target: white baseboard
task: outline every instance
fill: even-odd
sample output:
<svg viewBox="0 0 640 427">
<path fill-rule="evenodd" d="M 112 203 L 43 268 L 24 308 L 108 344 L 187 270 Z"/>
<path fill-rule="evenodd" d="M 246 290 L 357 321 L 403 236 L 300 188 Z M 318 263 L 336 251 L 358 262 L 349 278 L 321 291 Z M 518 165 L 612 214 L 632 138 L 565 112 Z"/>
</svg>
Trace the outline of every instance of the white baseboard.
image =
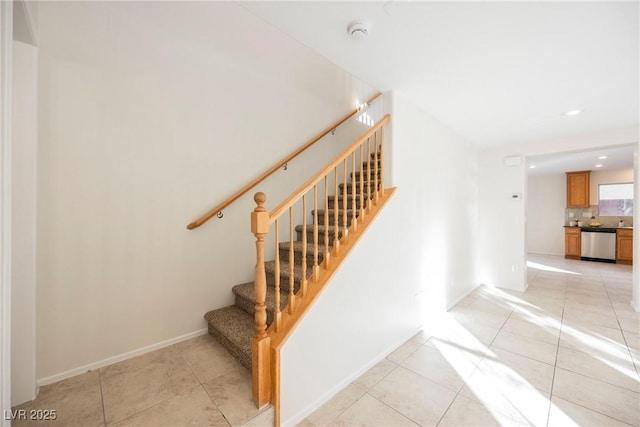
<svg viewBox="0 0 640 427">
<path fill-rule="evenodd" d="M 295 425 L 326 403 L 340 391 L 381 361 L 401 345 L 403 344 L 423 329 L 420 327 L 390 346 L 369 362 L 351 375 L 346 378 L 315 401 L 291 417 L 287 420 L 281 420 L 281 426 L 291 426 Z"/>
<path fill-rule="evenodd" d="M 204 335 L 209 331 L 205 328 L 184 335 L 172 338 L 168 340 L 157 343 L 124 353 L 101 360 L 51 376 L 37 380 L 38 386 L 42 386 L 50 384 L 93 370 L 103 367 L 128 359 L 148 353 L 199 336 Z"/>
<path fill-rule="evenodd" d="M 640 306 L 638 306 L 633 300 L 631 303 L 632 308 L 637 312 L 640 312 Z"/>
</svg>

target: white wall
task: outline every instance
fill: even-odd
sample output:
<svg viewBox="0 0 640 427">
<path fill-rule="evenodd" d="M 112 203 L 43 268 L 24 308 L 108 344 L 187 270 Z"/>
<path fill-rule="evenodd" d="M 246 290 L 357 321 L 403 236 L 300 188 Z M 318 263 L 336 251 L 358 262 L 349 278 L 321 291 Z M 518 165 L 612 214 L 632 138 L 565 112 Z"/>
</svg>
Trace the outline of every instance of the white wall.
<svg viewBox="0 0 640 427">
<path fill-rule="evenodd" d="M 11 61 L 13 42 L 12 20 L 13 14 L 13 2 L 0 2 L 0 408 L 2 414 L 11 409 L 11 122 L 12 68 Z M 0 425 L 8 426 L 12 423 L 3 416 L 0 420 Z"/>
<path fill-rule="evenodd" d="M 332 281 L 287 341 L 281 352 L 281 420 L 283 425 L 293 425 L 374 364 L 428 322 L 428 315 L 444 311 L 476 287 L 477 173 L 476 149 L 424 112 L 393 93 L 391 107 L 391 127 L 392 139 L 385 157 L 393 173 L 390 184 L 397 187 L 396 194 L 339 270 Z"/>
<path fill-rule="evenodd" d="M 639 130 L 636 126 L 595 133 L 514 146 L 500 146 L 483 150 L 480 154 L 480 214 L 479 263 L 479 279 L 481 283 L 523 291 L 526 287 L 526 274 L 525 227 L 524 223 L 525 211 L 523 203 L 513 202 L 508 195 L 512 193 L 524 194 L 526 190 L 526 176 L 524 158 L 521 166 L 511 167 L 504 167 L 504 157 L 515 155 L 531 156 L 635 143 L 638 141 Z M 638 187 L 638 177 L 636 173 L 635 182 Z"/>
<path fill-rule="evenodd" d="M 36 265 L 36 184 L 37 132 L 37 47 L 14 41 L 13 52 L 13 95 L 12 128 L 13 135 L 12 156 L 12 392 L 12 404 L 15 405 L 36 398 L 36 277 L 35 273 Z"/>
<path fill-rule="evenodd" d="M 528 176 L 526 200 L 526 238 L 527 252 L 558 255 L 564 255 L 564 233 L 563 228 L 565 220 L 564 216 L 566 203 L 566 179 L 564 173 L 555 175 Z"/>
<path fill-rule="evenodd" d="M 308 48 L 282 34 L 232 2 L 42 2 L 39 12 L 39 101 L 38 292 L 38 377 L 45 384 L 116 359 L 204 331 L 204 312 L 233 303 L 232 286 L 252 279 L 254 268 L 254 240 L 249 230 L 249 212 L 253 209 L 252 192 L 225 211 L 223 220 L 215 219 L 196 231 L 186 231 L 185 225 L 221 201 L 373 93 L 374 91 Z M 316 171 L 308 161 L 292 161 L 287 172 L 278 172 L 279 182 L 257 187 L 267 193 L 267 208 L 274 208 L 279 195 L 300 184 L 300 178 Z M 328 156 L 338 148 L 331 143 L 317 150 Z"/>
</svg>

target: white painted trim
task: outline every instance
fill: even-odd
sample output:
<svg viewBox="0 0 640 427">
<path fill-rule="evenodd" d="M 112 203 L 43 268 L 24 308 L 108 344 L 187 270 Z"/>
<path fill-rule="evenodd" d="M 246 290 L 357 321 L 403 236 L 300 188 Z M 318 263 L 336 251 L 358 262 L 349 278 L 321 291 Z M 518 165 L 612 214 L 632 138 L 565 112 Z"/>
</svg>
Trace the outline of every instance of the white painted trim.
<svg viewBox="0 0 640 427">
<path fill-rule="evenodd" d="M 347 377 L 340 383 L 328 391 L 321 397 L 291 417 L 287 420 L 281 420 L 281 425 L 287 426 L 291 425 L 295 425 L 301 421 L 307 416 L 312 413 L 326 403 L 340 391 L 381 361 L 400 346 L 410 339 L 422 330 L 422 328 L 418 328 L 389 347 L 378 356 L 371 360 L 368 364 L 364 365 L 357 371 L 348 377 Z"/>
<path fill-rule="evenodd" d="M 11 262 L 11 115 L 12 67 L 13 15 L 13 2 L 7 1 L 0 1 L 0 326 L 0 413 L 5 414 L 11 407 Z M 11 421 L 2 416 L 0 420 L 0 426 L 11 426 Z"/>
<path fill-rule="evenodd" d="M 634 311 L 639 312 L 640 312 L 640 307 L 635 304 L 634 303 L 632 300 L 631 305 L 634 310 Z"/>
<path fill-rule="evenodd" d="M 134 350 L 104 359 L 48 377 L 44 378 L 38 380 L 38 385 L 42 386 L 50 384 L 73 377 L 80 374 L 103 367 L 157 350 L 206 334 L 209 331 L 205 328 L 190 333 Z"/>
</svg>

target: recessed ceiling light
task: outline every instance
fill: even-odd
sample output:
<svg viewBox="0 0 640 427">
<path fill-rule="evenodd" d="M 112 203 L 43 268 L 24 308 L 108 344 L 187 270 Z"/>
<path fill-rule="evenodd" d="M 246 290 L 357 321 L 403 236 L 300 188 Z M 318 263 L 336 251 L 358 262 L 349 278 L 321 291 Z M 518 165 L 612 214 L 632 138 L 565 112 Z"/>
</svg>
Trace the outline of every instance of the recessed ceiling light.
<svg viewBox="0 0 640 427">
<path fill-rule="evenodd" d="M 529 169 L 535 169 L 536 167 L 536 165 L 531 165 L 530 164 Z"/>
<path fill-rule="evenodd" d="M 595 166 L 596 168 L 600 168 L 603 167 L 603 164 L 596 164 Z"/>
<path fill-rule="evenodd" d="M 607 157 L 609 156 L 603 155 L 596 158 L 599 160 L 603 160 L 609 158 Z"/>
<path fill-rule="evenodd" d="M 575 109 L 577 110 L 571 110 L 564 113 L 567 116 L 573 116 L 578 115 L 583 111 L 579 109 Z"/>
</svg>

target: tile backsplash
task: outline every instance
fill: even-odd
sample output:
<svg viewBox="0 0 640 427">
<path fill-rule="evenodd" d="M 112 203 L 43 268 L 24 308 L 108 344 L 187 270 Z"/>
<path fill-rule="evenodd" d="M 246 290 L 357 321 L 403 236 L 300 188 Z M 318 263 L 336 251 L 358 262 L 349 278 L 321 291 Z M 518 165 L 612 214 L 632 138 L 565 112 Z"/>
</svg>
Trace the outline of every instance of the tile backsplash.
<svg viewBox="0 0 640 427">
<path fill-rule="evenodd" d="M 597 205 L 593 205 L 588 208 L 569 208 L 565 209 L 565 225 L 569 225 L 570 219 L 577 219 L 580 221 L 584 221 L 586 226 L 587 225 L 592 222 L 601 222 L 603 227 L 617 227 L 619 220 L 624 220 L 624 226 L 633 226 L 633 216 L 599 216 L 599 210 Z M 589 217 L 583 217 L 583 214 L 589 214 Z M 573 213 L 573 218 L 570 217 L 570 213 Z"/>
</svg>

